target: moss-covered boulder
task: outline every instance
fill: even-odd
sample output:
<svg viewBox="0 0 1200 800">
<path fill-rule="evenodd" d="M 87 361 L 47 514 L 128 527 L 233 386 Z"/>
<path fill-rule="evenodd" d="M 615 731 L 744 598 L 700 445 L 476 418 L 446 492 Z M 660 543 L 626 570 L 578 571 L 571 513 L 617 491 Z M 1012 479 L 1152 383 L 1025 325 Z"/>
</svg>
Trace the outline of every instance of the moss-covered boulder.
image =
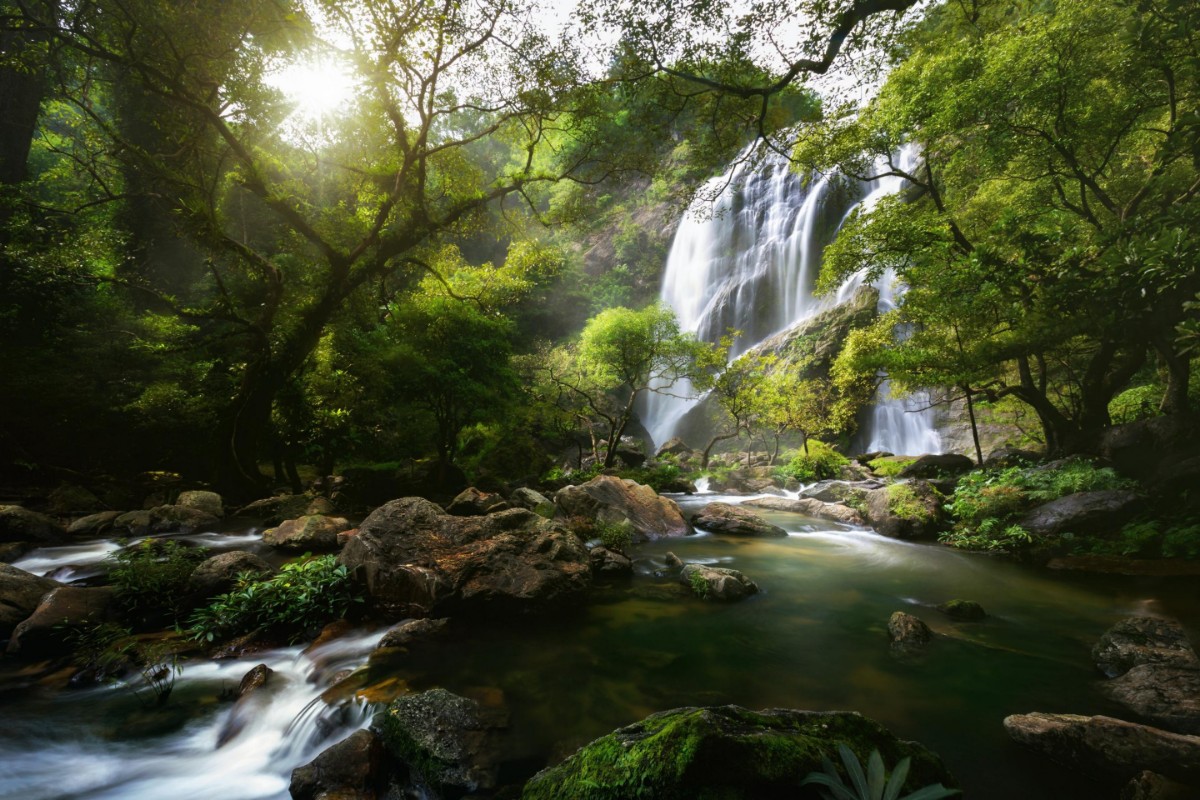
<svg viewBox="0 0 1200 800">
<path fill-rule="evenodd" d="M 937 605 L 937 609 L 952 620 L 967 622 L 981 621 L 988 616 L 982 605 L 974 601 L 959 599 L 954 599 Z"/>
<path fill-rule="evenodd" d="M 955 784 L 939 757 L 919 744 L 899 740 L 879 724 L 854 712 L 818 712 L 778 709 L 757 712 L 734 706 L 706 708 L 682 708 L 656 714 L 594 741 L 557 766 L 542 771 L 526 784 L 522 800 L 620 800 L 649 797 L 659 800 L 796 800 L 802 796 L 798 785 L 807 774 L 821 769 L 822 754 L 836 760 L 838 744 L 846 744 L 865 763 L 871 750 L 878 749 L 889 768 L 905 757 L 912 757 L 912 766 L 905 788 L 908 792 L 932 783 Z"/>
<path fill-rule="evenodd" d="M 866 515 L 868 523 L 881 535 L 908 540 L 931 540 L 936 538 L 943 516 L 942 508 L 943 498 L 928 482 L 920 480 L 909 480 L 869 492 L 866 496 Z"/>
</svg>

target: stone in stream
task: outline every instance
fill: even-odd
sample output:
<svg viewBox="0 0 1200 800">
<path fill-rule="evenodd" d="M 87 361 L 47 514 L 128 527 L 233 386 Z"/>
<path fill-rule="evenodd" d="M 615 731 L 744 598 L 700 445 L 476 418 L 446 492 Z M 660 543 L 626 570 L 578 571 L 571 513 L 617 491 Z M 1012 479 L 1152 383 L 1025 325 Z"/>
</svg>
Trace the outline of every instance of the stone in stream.
<svg viewBox="0 0 1200 800">
<path fill-rule="evenodd" d="M 897 483 L 866 493 L 866 521 L 881 535 L 906 540 L 931 540 L 936 538 L 942 517 L 942 497 L 928 482 L 921 480 L 911 480 L 903 483 Z"/>
<path fill-rule="evenodd" d="M 310 762 L 293 770 L 289 790 L 293 800 L 374 800 L 385 796 L 389 779 L 385 749 L 379 735 L 370 730 L 359 730 L 325 750 Z"/>
<path fill-rule="evenodd" d="M 1172 731 L 1189 734 L 1200 734 L 1200 670 L 1193 667 L 1180 667 L 1159 663 L 1147 663 L 1133 667 L 1121 676 L 1105 682 L 1100 686 L 1102 693 L 1154 724 Z"/>
<path fill-rule="evenodd" d="M 858 511 L 846 505 L 840 503 L 826 502 L 813 498 L 760 497 L 747 500 L 743 505 L 759 508 L 796 513 L 815 518 L 839 522 L 844 524 L 860 526 L 866 524 L 864 519 Z"/>
<path fill-rule="evenodd" d="M 683 585 L 689 588 L 693 594 L 705 600 L 728 602 L 741 600 L 758 592 L 758 586 L 738 570 L 726 568 L 714 567 L 698 564 L 688 564 L 683 567 L 678 580 Z"/>
<path fill-rule="evenodd" d="M 589 559 L 593 575 L 599 578 L 630 577 L 633 572 L 633 565 L 631 560 L 622 553 L 603 546 L 598 546 L 591 549 L 589 553 Z"/>
<path fill-rule="evenodd" d="M 410 619 L 402 622 L 387 631 L 378 644 L 378 648 L 396 648 L 407 647 L 416 643 L 444 638 L 449 631 L 449 619 Z"/>
<path fill-rule="evenodd" d="M 150 526 L 152 531 L 156 533 L 181 532 L 187 534 L 214 529 L 220 522 L 219 517 L 199 509 L 185 506 L 173 505 L 160 505 L 150 510 Z"/>
<path fill-rule="evenodd" d="M 257 500 L 237 510 L 236 515 L 261 520 L 264 525 L 276 526 L 287 520 L 313 515 L 327 515 L 333 513 L 333 505 L 327 498 L 310 494 L 300 494 L 298 495 L 283 495 Z"/>
<path fill-rule="evenodd" d="M 107 621 L 114 594 L 112 587 L 90 588 L 70 586 L 58 586 L 45 595 L 31 615 L 15 627 L 7 648 L 7 654 L 20 654 L 22 658 L 60 655 L 72 650 L 72 634 L 84 627 Z"/>
<path fill-rule="evenodd" d="M 572 517 L 581 517 L 606 525 L 629 524 L 634 534 L 634 541 L 639 542 L 662 537 L 673 537 L 689 535 L 694 532 L 675 501 L 660 496 L 651 487 L 608 475 L 601 475 L 581 485 L 564 487 L 555 494 L 555 502 L 558 507 L 556 519 L 564 521 Z"/>
<path fill-rule="evenodd" d="M 757 514 L 745 508 L 722 502 L 714 502 L 706 505 L 692 518 L 692 525 L 712 532 L 731 535 L 764 538 L 787 538 L 787 532 L 782 528 L 769 523 Z"/>
<path fill-rule="evenodd" d="M 313 552 L 335 552 L 339 547 L 338 534 L 350 530 L 353 526 L 344 518 L 316 514 L 285 521 L 277 527 L 268 529 L 263 534 L 263 542 L 278 549 L 294 553 Z"/>
<path fill-rule="evenodd" d="M 274 573 L 274 568 L 259 556 L 243 551 L 230 551 L 213 556 L 199 564 L 188 579 L 189 589 L 199 597 L 208 598 L 229 592 L 236 586 L 239 576 L 248 573 L 257 578 L 266 577 Z"/>
<path fill-rule="evenodd" d="M 1200 668 L 1200 662 L 1191 646 L 1181 625 L 1174 620 L 1151 617 L 1129 617 L 1118 622 L 1102 635 L 1092 652 L 1092 657 L 1100 671 L 1109 677 L 1116 677 L 1124 674 L 1134 667 L 1145 664 L 1158 664 L 1195 669 Z"/>
<path fill-rule="evenodd" d="M 175 505 L 195 509 L 219 518 L 225 515 L 222 496 L 215 492 L 200 490 L 183 491 L 176 500 Z"/>
<path fill-rule="evenodd" d="M 52 545 L 60 543 L 66 538 L 66 530 L 57 522 L 48 516 L 14 505 L 0 505 L 0 542 L 4 543 L 27 542 L 39 545 Z"/>
<path fill-rule="evenodd" d="M 932 632 L 926 623 L 914 616 L 903 612 L 897 611 L 892 614 L 887 625 L 890 642 L 894 650 L 905 652 L 918 650 L 929 644 L 932 639 Z"/>
<path fill-rule="evenodd" d="M 957 621 L 979 621 L 985 619 L 988 615 L 980 604 L 969 600 L 955 599 L 937 605 L 937 609 L 948 617 Z"/>
<path fill-rule="evenodd" d="M 56 581 L 35 575 L 7 564 L 0 564 L 0 639 L 5 639 L 9 637 L 17 625 L 32 615 L 46 594 L 61 585 Z"/>
<path fill-rule="evenodd" d="M 121 516 L 123 512 L 115 511 L 102 511 L 77 519 L 68 526 L 67 533 L 75 537 L 84 537 L 93 538 L 101 535 L 113 527 L 115 520 Z"/>
<path fill-rule="evenodd" d="M 1195 800 L 1198 793 L 1196 787 L 1186 785 L 1154 772 L 1146 770 L 1133 778 L 1122 790 L 1120 800 Z"/>
<path fill-rule="evenodd" d="M 659 713 L 593 741 L 559 764 L 536 774 L 525 786 L 522 800 L 625 800 L 632 797 L 677 798 L 719 797 L 725 800 L 751 800 L 800 797 L 799 780 L 822 767 L 822 755 L 837 760 L 838 745 L 847 745 L 865 764 L 871 751 L 878 749 L 889 769 L 905 757 L 911 758 L 911 768 L 903 789 L 906 793 L 933 783 L 956 784 L 939 757 L 918 743 L 902 741 L 874 721 L 853 712 L 819 712 L 782 709 L 752 711 L 736 706 L 680 708 Z"/>
<path fill-rule="evenodd" d="M 217 737 L 218 749 L 237 736 L 255 716 L 263 712 L 270 701 L 269 695 L 277 682 L 272 680 L 275 672 L 264 663 L 255 666 L 244 675 L 239 684 L 236 695 L 236 699 Z"/>
</svg>

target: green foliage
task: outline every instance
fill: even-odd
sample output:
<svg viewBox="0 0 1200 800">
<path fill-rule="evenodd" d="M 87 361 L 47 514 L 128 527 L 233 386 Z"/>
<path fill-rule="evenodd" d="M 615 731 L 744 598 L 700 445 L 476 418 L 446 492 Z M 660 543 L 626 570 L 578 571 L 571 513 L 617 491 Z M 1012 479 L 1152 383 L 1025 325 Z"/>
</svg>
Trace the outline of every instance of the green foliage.
<svg viewBox="0 0 1200 800">
<path fill-rule="evenodd" d="M 691 590 L 694 595 L 702 599 L 707 599 L 709 594 L 709 585 L 702 574 L 698 571 L 694 571 L 690 573 L 689 584 Z"/>
<path fill-rule="evenodd" d="M 824 800 L 938 800 L 960 794 L 960 790 L 948 789 L 939 783 L 920 788 L 901 797 L 900 793 L 907 778 L 911 762 L 907 757 L 898 762 L 890 777 L 886 775 L 883 761 L 878 749 L 870 753 L 865 773 L 857 755 L 846 745 L 840 744 L 838 748 L 850 785 L 846 784 L 840 772 L 826 756 L 822 756 L 822 770 L 811 773 L 803 779 L 800 786 L 817 785 Z"/>
<path fill-rule="evenodd" d="M 354 603 L 364 602 L 352 584 L 346 567 L 337 563 L 333 554 L 303 559 L 286 564 L 276 575 L 266 579 L 256 579 L 250 575 L 241 575 L 233 591 L 213 599 L 208 606 L 197 610 L 189 620 L 194 638 L 210 642 L 261 628 L 297 639 L 312 629 L 344 616 Z"/>
<path fill-rule="evenodd" d="M 784 479 L 794 479 L 802 483 L 824 480 L 837 477 L 840 473 L 841 468 L 849 464 L 849 459 L 820 440 L 809 440 L 806 451 L 798 451 L 786 465 L 776 468 L 775 473 L 777 477 Z"/>
<path fill-rule="evenodd" d="M 916 458 L 910 459 L 878 458 L 868 462 L 868 465 L 872 471 L 878 475 L 885 477 L 895 477 L 907 467 L 916 461 Z"/>
<path fill-rule="evenodd" d="M 633 527 L 627 523 L 616 523 L 614 524 L 597 524 L 597 531 L 603 546 L 611 550 L 623 552 L 633 543 Z"/>
<path fill-rule="evenodd" d="M 181 616 L 189 610 L 185 601 L 188 593 L 187 582 L 196 566 L 209 556 L 204 548 L 189 547 L 171 539 L 146 539 L 136 545 L 123 548 L 108 557 L 110 584 L 114 587 L 117 603 L 129 614 L 141 620 L 156 620 L 165 614 L 170 625 L 178 622 Z"/>
<path fill-rule="evenodd" d="M 618 473 L 621 478 L 633 480 L 638 483 L 649 486 L 659 493 L 677 491 L 681 480 L 683 472 L 679 466 L 669 463 L 657 462 L 649 467 L 641 467 L 622 470 Z"/>
<path fill-rule="evenodd" d="M 963 549 L 1000 554 L 1018 554 L 1034 541 L 1029 533 L 1018 525 L 1004 525 L 998 518 L 990 517 L 982 520 L 976 526 L 957 525 L 951 530 L 942 534 L 938 539 L 944 544 Z"/>
<path fill-rule="evenodd" d="M 1110 401 L 1108 410 L 1114 424 L 1124 424 L 1155 416 L 1159 413 L 1159 406 L 1162 399 L 1163 387 L 1148 384 L 1130 388 L 1120 393 Z"/>
<path fill-rule="evenodd" d="M 901 519 L 919 523 L 927 523 L 933 521 L 935 515 L 920 498 L 916 492 L 908 483 L 896 483 L 886 487 L 887 508 L 890 512 Z"/>
<path fill-rule="evenodd" d="M 129 628 L 112 623 L 102 623 L 77 631 L 73 636 L 73 657 L 75 664 L 102 682 L 121 682 L 121 677 L 132 669 L 143 679 L 141 685 L 125 684 L 144 705 L 162 705 L 167 702 L 174 687 L 175 679 L 182 671 L 177 649 L 171 642 L 162 639 L 148 640 L 137 638 Z"/>
<path fill-rule="evenodd" d="M 1078 536 L 1065 534 L 1061 537 L 1063 548 L 1074 555 L 1094 555 L 1145 558 L 1174 558 L 1193 559 L 1200 558 L 1200 521 L 1185 519 L 1175 521 L 1144 519 L 1125 524 L 1115 536 Z"/>
</svg>

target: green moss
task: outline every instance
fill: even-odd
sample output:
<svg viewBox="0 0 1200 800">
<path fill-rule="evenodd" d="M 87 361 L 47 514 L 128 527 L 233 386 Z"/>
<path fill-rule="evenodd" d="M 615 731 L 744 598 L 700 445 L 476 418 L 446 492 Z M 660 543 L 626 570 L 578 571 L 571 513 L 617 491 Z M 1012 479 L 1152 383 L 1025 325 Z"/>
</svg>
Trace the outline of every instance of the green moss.
<svg viewBox="0 0 1200 800">
<path fill-rule="evenodd" d="M 934 520 L 935 514 L 909 484 L 894 484 L 886 487 L 886 493 L 888 509 L 891 513 L 903 520 L 918 523 L 928 523 Z"/>
<path fill-rule="evenodd" d="M 883 457 L 868 461 L 868 467 L 876 474 L 885 477 L 895 477 L 906 468 L 917 460 L 914 458 L 910 458 Z"/>
</svg>

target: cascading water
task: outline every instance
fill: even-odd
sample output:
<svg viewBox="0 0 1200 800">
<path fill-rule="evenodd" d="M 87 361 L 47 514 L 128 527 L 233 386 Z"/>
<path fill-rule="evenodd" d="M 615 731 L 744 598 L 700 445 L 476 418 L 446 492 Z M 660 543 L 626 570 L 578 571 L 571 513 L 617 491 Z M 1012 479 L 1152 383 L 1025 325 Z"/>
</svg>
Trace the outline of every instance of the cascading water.
<svg viewBox="0 0 1200 800">
<path fill-rule="evenodd" d="M 716 341 L 730 330 L 742 331 L 731 349 L 730 358 L 740 355 L 771 336 L 802 322 L 824 309 L 847 300 L 864 281 L 865 270 L 848 279 L 838 292 L 819 299 L 812 292 L 825 248 L 854 209 L 870 210 L 881 198 L 901 190 L 903 179 L 891 177 L 865 183 L 828 175 L 804 178 L 793 171 L 785 158 L 772 154 L 756 165 L 747 150 L 728 172 L 710 182 L 708 189 L 722 187 L 708 216 L 695 209 L 682 221 L 670 249 L 662 283 L 661 301 L 675 310 L 682 328 L 707 341 Z M 885 381 L 871 419 L 871 448 L 903 453 L 937 452 L 941 444 L 924 401 L 890 397 Z M 644 407 L 641 420 L 657 444 L 675 435 L 682 419 L 698 401 L 683 399 L 691 387 L 676 385 L 669 394 L 651 394 Z M 879 281 L 881 312 L 895 307 L 894 276 L 886 275 Z M 903 162 L 911 162 L 915 155 L 907 149 L 899 155 Z"/>
</svg>

